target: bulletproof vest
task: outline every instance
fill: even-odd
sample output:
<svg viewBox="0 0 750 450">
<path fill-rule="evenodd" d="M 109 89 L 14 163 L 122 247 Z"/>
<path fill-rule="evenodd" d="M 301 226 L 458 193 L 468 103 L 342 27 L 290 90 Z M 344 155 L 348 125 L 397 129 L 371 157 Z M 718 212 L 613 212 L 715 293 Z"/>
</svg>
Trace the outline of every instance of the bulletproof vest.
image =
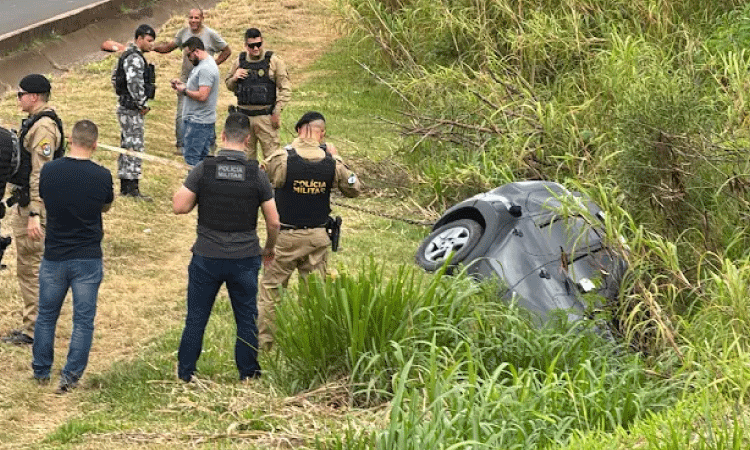
<svg viewBox="0 0 750 450">
<path fill-rule="evenodd" d="M 203 175 L 199 183 L 198 214 L 198 223 L 212 230 L 232 232 L 241 232 L 255 230 L 257 223 L 258 199 L 258 163 L 255 159 L 246 161 L 224 156 L 209 157 L 203 160 Z"/>
<path fill-rule="evenodd" d="M 127 79 L 124 67 L 124 62 L 128 56 L 137 53 L 143 61 L 144 65 L 144 86 L 147 99 L 151 99 L 155 98 L 156 84 L 155 66 L 147 62 L 144 56 L 134 47 L 129 47 L 120 57 L 114 74 L 112 80 L 116 93 L 119 97 L 120 104 L 129 109 L 139 109 L 139 106 L 132 97 L 127 87 Z"/>
<path fill-rule="evenodd" d="M 270 77 L 270 62 L 273 52 L 270 51 L 265 53 L 265 57 L 258 61 L 251 62 L 246 59 L 247 53 L 243 51 L 239 57 L 239 67 L 248 71 L 247 77 L 239 81 L 235 94 L 238 100 L 238 105 L 275 105 L 276 101 L 276 84 Z"/>
<path fill-rule="evenodd" d="M 65 147 L 63 125 L 61 120 L 53 110 L 44 110 L 22 121 L 21 129 L 18 136 L 19 152 L 19 160 L 18 169 L 15 173 L 11 175 L 8 181 L 13 184 L 27 190 L 29 189 L 31 169 L 31 154 L 29 150 L 25 148 L 24 143 L 26 137 L 34 124 L 43 117 L 48 117 L 54 121 L 60 133 L 60 141 L 53 154 L 53 160 L 63 156 L 65 152 Z"/>
<path fill-rule="evenodd" d="M 0 199 L 4 198 L 6 185 L 11 175 L 15 174 L 20 166 L 20 148 L 17 133 L 13 130 L 9 130 L 0 126 Z M 0 218 L 2 218 L 2 208 L 0 205 Z"/>
<path fill-rule="evenodd" d="M 336 163 L 332 156 L 326 152 L 325 158 L 319 161 L 310 161 L 299 156 L 294 148 L 286 146 L 287 154 L 287 172 L 285 184 L 280 188 L 275 189 L 275 198 L 280 217 L 282 223 L 289 225 L 301 227 L 312 227 L 324 224 L 330 212 L 330 194 L 335 177 Z"/>
</svg>

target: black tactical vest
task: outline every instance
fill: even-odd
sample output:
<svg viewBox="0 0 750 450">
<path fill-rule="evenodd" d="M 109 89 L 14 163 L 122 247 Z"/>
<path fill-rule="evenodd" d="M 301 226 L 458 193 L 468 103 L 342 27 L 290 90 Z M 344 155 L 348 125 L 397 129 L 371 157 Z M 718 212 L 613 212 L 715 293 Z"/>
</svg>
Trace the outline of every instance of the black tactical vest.
<svg viewBox="0 0 750 450">
<path fill-rule="evenodd" d="M 148 63 L 143 55 L 139 52 L 137 48 L 129 47 L 120 57 L 114 73 L 112 77 L 112 81 L 116 93 L 119 97 L 119 103 L 126 108 L 136 110 L 140 109 L 140 105 L 137 104 L 131 95 L 127 87 L 127 79 L 124 67 L 124 62 L 127 57 L 135 53 L 143 60 L 144 66 L 144 86 L 146 99 L 155 99 L 156 83 L 156 78 L 154 65 Z"/>
<path fill-rule="evenodd" d="M 256 105 L 273 106 L 276 102 L 276 84 L 270 77 L 270 60 L 273 53 L 270 51 L 265 53 L 265 57 L 258 61 L 251 62 L 246 59 L 247 53 L 243 51 L 239 57 L 239 67 L 248 71 L 248 76 L 239 81 L 235 94 L 238 100 L 238 105 Z"/>
<path fill-rule="evenodd" d="M 246 161 L 224 156 L 209 157 L 203 161 L 203 175 L 199 183 L 198 218 L 199 224 L 213 230 L 232 232 L 242 232 L 255 230 L 257 224 L 258 200 L 258 163 L 255 159 Z"/>
<path fill-rule="evenodd" d="M 284 186 L 275 190 L 275 199 L 282 224 L 300 227 L 313 227 L 325 224 L 330 212 L 330 194 L 335 177 L 336 163 L 332 156 L 326 152 L 324 159 L 316 162 L 307 160 L 299 156 L 294 148 L 287 147 L 287 174 Z"/>
<path fill-rule="evenodd" d="M 29 189 L 31 169 L 31 154 L 29 150 L 25 148 L 24 141 L 30 130 L 37 121 L 43 117 L 47 117 L 51 119 L 55 122 L 60 133 L 60 140 L 58 145 L 53 154 L 53 160 L 63 156 L 65 152 L 65 147 L 63 125 L 61 120 L 53 110 L 44 110 L 22 121 L 21 128 L 19 132 L 20 162 L 19 167 L 16 173 L 10 177 L 9 182 L 24 189 Z"/>
</svg>

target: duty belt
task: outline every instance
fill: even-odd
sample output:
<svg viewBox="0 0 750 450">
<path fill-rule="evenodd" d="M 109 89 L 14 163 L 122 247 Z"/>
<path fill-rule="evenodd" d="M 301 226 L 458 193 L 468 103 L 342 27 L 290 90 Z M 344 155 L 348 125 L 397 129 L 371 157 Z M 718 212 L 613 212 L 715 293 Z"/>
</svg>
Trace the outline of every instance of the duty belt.
<svg viewBox="0 0 750 450">
<path fill-rule="evenodd" d="M 273 111 L 273 105 L 267 107 L 262 109 L 248 109 L 233 105 L 229 107 L 229 112 L 238 112 L 250 117 L 264 115 L 271 115 Z"/>
<path fill-rule="evenodd" d="M 304 226 L 281 224 L 280 229 L 283 230 L 303 230 L 308 229 L 325 228 L 327 224 L 323 224 L 306 226 Z"/>
</svg>

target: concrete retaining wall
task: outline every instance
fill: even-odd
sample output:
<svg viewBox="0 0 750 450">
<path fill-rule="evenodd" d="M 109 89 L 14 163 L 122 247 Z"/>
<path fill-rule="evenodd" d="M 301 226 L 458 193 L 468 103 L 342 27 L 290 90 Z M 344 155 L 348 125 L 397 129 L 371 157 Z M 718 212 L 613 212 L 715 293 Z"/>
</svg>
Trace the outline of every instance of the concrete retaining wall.
<svg viewBox="0 0 750 450">
<path fill-rule="evenodd" d="M 93 23 L 106 19 L 118 18 L 125 15 L 123 11 L 138 8 L 141 0 L 103 0 L 92 5 L 74 10 L 12 32 L 0 35 L 0 55 L 12 51 L 22 46 L 30 44 L 36 40 L 55 35 L 59 36 L 66 35 L 79 30 Z"/>
</svg>

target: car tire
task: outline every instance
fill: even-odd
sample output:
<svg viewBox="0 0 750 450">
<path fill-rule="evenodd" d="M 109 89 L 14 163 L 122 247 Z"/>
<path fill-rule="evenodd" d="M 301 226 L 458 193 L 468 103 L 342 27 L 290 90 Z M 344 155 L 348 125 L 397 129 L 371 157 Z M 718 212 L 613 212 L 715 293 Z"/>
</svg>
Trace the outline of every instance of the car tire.
<svg viewBox="0 0 750 450">
<path fill-rule="evenodd" d="M 483 233 L 483 227 L 477 222 L 470 219 L 462 219 L 445 224 L 433 231 L 428 237 L 423 240 L 416 253 L 416 263 L 426 270 L 432 272 L 443 266 L 450 255 L 453 252 L 449 267 L 453 267 L 463 262 L 478 243 Z"/>
</svg>

